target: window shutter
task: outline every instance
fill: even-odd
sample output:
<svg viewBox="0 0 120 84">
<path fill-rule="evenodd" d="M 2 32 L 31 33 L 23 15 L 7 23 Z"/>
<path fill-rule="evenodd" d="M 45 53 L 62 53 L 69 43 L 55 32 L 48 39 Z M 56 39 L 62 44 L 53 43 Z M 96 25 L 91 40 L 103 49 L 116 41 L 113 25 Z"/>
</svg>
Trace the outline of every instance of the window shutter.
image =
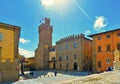
<svg viewBox="0 0 120 84">
<path fill-rule="evenodd" d="M 0 41 L 4 40 L 3 39 L 3 35 L 0 31 Z"/>
</svg>

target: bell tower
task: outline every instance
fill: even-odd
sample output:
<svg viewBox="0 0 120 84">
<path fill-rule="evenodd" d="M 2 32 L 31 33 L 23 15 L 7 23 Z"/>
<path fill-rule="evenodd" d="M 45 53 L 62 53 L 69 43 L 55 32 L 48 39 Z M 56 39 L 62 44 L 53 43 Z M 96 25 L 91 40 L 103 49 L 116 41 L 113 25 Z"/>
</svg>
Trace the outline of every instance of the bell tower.
<svg viewBox="0 0 120 84">
<path fill-rule="evenodd" d="M 38 47 L 35 51 L 35 68 L 39 70 L 40 69 L 47 69 L 49 65 L 48 66 L 49 54 L 49 49 L 48 51 L 49 47 L 53 46 L 52 45 L 52 34 L 53 28 L 50 24 L 50 19 L 45 17 L 43 20 L 46 21 L 40 25 L 38 29 L 39 35 L 39 40 Z"/>
</svg>

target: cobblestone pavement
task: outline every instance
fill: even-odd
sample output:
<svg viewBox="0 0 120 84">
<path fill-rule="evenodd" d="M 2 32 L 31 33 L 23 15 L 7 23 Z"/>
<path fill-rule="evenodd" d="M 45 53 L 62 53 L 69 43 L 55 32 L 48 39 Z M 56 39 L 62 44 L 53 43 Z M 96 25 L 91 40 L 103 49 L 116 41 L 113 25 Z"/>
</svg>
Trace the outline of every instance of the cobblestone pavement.
<svg viewBox="0 0 120 84">
<path fill-rule="evenodd" d="M 21 75 L 21 79 L 19 81 L 13 82 L 8 82 L 0 83 L 1 84 L 56 84 L 57 82 L 60 83 L 60 82 L 68 80 L 68 81 L 72 79 L 75 79 L 81 76 L 85 76 L 88 75 L 88 72 L 83 72 L 69 71 L 65 72 L 67 71 L 59 71 L 57 70 L 58 71 L 54 70 L 50 71 L 52 70 L 49 70 L 45 71 L 31 71 L 34 73 L 33 76 L 30 75 L 30 71 L 25 72 L 25 74 L 26 76 L 22 76 Z M 54 72 L 57 72 L 57 76 L 56 77 Z M 26 79 L 26 77 L 27 76 L 29 79 Z"/>
<path fill-rule="evenodd" d="M 96 74 L 85 76 L 82 75 L 87 75 L 87 73 L 85 72 L 61 72 L 63 73 L 58 72 L 57 75 L 58 76 L 53 76 L 53 72 L 46 72 L 48 73 L 47 76 L 44 72 L 40 72 L 41 71 L 36 72 L 33 73 L 35 73 L 33 78 L 32 79 L 24 80 L 20 80 L 16 82 L 12 83 L 13 82 L 9 83 L 0 83 L 1 84 L 12 84 L 10 83 L 15 84 L 120 84 L 120 70 L 116 70 L 116 71 L 105 72 L 98 74 Z M 51 75 L 52 73 L 52 76 L 48 76 L 48 74 Z M 41 74 L 43 73 L 46 75 Z M 28 71 L 27 74 L 29 74 Z M 39 74 L 38 76 L 38 72 L 39 72 Z M 35 75 L 36 73 L 37 75 L 37 76 Z"/>
<path fill-rule="evenodd" d="M 52 84 L 63 81 L 74 79 L 79 78 L 77 77 L 88 75 L 88 72 L 77 72 L 67 71 L 69 72 L 61 71 L 57 71 L 57 76 L 55 76 L 54 72 L 56 71 L 34 71 L 34 73 L 33 77 L 30 77 L 33 79 L 24 80 L 20 80 L 16 82 L 12 83 L 15 84 Z M 31 75 L 29 73 L 31 72 L 26 72 L 26 73 L 29 77 Z"/>
</svg>

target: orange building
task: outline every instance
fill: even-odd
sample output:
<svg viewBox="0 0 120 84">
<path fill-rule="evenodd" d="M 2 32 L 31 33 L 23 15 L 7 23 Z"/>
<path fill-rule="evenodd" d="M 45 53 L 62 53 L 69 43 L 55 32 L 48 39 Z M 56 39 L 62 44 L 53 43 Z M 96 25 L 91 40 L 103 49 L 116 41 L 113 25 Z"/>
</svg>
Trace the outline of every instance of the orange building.
<svg viewBox="0 0 120 84">
<path fill-rule="evenodd" d="M 96 34 L 90 35 L 89 36 L 93 38 L 93 44 L 92 42 L 93 48 L 93 58 L 92 56 L 93 60 L 93 71 L 95 72 L 99 72 L 106 71 L 109 67 L 113 67 L 114 56 L 114 52 L 116 49 L 120 50 L 120 29 L 116 29 L 114 30 L 108 31 Z"/>
</svg>

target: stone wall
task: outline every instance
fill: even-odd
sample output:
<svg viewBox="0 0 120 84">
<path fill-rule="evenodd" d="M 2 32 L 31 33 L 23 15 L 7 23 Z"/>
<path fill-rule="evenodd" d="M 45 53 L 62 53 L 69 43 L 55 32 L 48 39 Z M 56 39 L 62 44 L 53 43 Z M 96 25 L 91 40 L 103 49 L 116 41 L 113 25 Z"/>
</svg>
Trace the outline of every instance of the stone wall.
<svg viewBox="0 0 120 84">
<path fill-rule="evenodd" d="M 84 37 L 84 34 L 79 34 L 81 35 L 72 35 L 64 38 L 59 41 L 56 42 L 56 69 L 63 70 L 78 70 L 79 68 L 79 71 L 83 71 L 88 70 L 92 67 L 92 62 L 91 64 L 92 60 L 91 58 L 92 54 L 92 44 L 91 40 L 88 39 Z"/>
<path fill-rule="evenodd" d="M 120 70 L 120 51 L 118 51 L 117 48 L 114 52 L 114 60 L 113 64 L 114 66 L 114 70 Z"/>
</svg>

